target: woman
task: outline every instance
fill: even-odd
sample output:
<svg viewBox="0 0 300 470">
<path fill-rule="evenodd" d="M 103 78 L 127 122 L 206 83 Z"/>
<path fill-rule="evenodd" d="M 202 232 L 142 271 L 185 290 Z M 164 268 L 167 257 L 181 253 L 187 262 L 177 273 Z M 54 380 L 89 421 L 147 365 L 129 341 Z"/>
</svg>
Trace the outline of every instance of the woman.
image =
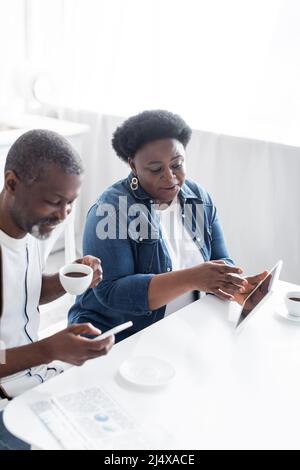
<svg viewBox="0 0 300 470">
<path fill-rule="evenodd" d="M 266 273 L 246 279 L 239 276 L 242 272 L 240 268 L 234 267 L 226 249 L 223 234 L 216 210 L 209 195 L 198 183 L 186 178 L 185 163 L 185 149 L 191 137 L 191 128 L 178 116 L 166 111 L 157 110 L 144 112 L 128 119 L 115 131 L 112 142 L 113 147 L 118 156 L 131 167 L 131 172 L 127 178 L 114 184 L 103 193 L 89 211 L 84 234 L 83 251 L 101 259 L 104 273 L 103 281 L 96 287 L 79 296 L 69 313 L 69 321 L 73 323 L 90 322 L 103 331 L 128 320 L 133 320 L 133 328 L 118 335 L 117 340 L 123 339 L 195 300 L 201 292 L 212 293 L 225 300 L 236 300 L 240 302 Z"/>
</svg>

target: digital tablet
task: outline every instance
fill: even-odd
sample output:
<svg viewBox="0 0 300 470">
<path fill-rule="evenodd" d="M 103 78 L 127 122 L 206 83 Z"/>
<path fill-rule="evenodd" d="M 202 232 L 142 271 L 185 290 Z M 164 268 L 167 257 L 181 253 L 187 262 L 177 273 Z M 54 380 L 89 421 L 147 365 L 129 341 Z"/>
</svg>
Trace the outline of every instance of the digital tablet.
<svg viewBox="0 0 300 470">
<path fill-rule="evenodd" d="M 242 305 L 240 314 L 236 324 L 236 328 L 241 328 L 239 327 L 246 322 L 253 314 L 259 310 L 263 303 L 271 294 L 274 290 L 275 286 L 280 274 L 282 266 L 282 259 L 276 263 L 276 264 L 268 273 L 265 278 L 261 281 L 248 296 Z"/>
</svg>

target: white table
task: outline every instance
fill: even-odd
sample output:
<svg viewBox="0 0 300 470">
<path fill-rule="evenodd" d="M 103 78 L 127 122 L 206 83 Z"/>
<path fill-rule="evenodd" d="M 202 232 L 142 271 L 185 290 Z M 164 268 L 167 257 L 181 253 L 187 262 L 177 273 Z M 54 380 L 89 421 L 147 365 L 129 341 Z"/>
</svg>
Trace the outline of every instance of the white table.
<svg viewBox="0 0 300 470">
<path fill-rule="evenodd" d="M 174 442 L 169 448 L 181 449 L 248 448 L 300 448 L 299 424 L 300 420 L 300 324 L 286 320 L 275 313 L 275 307 L 282 302 L 284 292 L 300 287 L 280 281 L 276 292 L 248 322 L 240 334 L 236 334 L 233 323 L 228 320 L 230 305 L 210 296 L 200 300 L 116 345 L 107 357 L 90 361 L 80 368 L 72 368 L 60 376 L 13 400 L 5 409 L 4 420 L 7 427 L 12 433 L 36 447 L 43 449 L 55 449 L 59 446 L 27 405 L 46 394 L 60 394 L 96 385 L 101 386 L 141 424 L 150 419 L 172 435 Z M 156 390 L 145 390 L 126 383 L 119 377 L 118 370 L 125 358 L 144 354 L 160 357 L 172 363 L 176 370 L 175 378 L 166 387 Z"/>
</svg>

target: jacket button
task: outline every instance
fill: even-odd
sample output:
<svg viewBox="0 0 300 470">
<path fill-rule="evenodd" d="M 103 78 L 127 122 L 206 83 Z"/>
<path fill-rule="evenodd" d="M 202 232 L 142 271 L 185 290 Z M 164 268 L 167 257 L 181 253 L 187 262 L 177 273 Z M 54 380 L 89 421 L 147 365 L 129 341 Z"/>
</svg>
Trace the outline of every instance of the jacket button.
<svg viewBox="0 0 300 470">
<path fill-rule="evenodd" d="M 200 237 L 196 237 L 196 239 L 199 243 L 201 239 L 200 238 Z"/>
<path fill-rule="evenodd" d="M 153 200 L 148 201 L 152 204 L 153 202 Z"/>
</svg>

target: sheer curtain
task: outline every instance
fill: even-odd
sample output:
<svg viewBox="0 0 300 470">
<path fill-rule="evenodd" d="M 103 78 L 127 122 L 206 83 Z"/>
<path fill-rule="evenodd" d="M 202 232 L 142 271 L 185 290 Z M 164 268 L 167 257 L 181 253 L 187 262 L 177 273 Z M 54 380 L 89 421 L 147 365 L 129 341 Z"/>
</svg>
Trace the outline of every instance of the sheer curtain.
<svg viewBox="0 0 300 470">
<path fill-rule="evenodd" d="M 17 107 L 23 104 L 24 90 L 20 90 L 13 81 L 14 72 L 18 64 L 26 59 L 26 54 L 25 15 L 25 5 L 23 1 L 17 0 L 0 0 L 0 85 L 0 112 L 13 104 Z"/>
<path fill-rule="evenodd" d="M 295 0 L 73 0 L 27 0 L 29 54 L 31 66 L 48 78 L 39 82 L 38 93 L 43 101 L 54 101 L 57 105 L 91 109 L 110 114 L 127 115 L 143 109 L 161 107 L 179 112 L 197 128 L 227 131 L 234 129 L 248 132 L 249 125 L 259 130 L 262 124 L 277 129 L 297 118 L 300 101 L 299 83 L 300 75 L 300 31 L 298 26 L 300 18 L 300 3 Z"/>
<path fill-rule="evenodd" d="M 270 267 L 281 257 L 284 261 L 283 279 L 299 283 L 300 225 L 298 214 L 300 191 L 297 179 L 300 172 L 300 89 L 300 2 L 295 0 L 122 0 L 25 0 L 27 56 L 23 64 L 32 72 L 35 97 L 60 117 L 89 124 L 91 131 L 84 144 L 82 155 L 88 166 L 81 198 L 78 224 L 82 229 L 87 210 L 96 197 L 110 184 L 127 174 L 127 168 L 115 156 L 110 144 L 112 133 L 125 116 L 147 108 L 165 108 L 181 114 L 196 130 L 188 149 L 188 172 L 211 193 L 218 207 L 232 257 L 250 274 Z M 270 142 L 293 145 L 277 145 Z"/>
</svg>

